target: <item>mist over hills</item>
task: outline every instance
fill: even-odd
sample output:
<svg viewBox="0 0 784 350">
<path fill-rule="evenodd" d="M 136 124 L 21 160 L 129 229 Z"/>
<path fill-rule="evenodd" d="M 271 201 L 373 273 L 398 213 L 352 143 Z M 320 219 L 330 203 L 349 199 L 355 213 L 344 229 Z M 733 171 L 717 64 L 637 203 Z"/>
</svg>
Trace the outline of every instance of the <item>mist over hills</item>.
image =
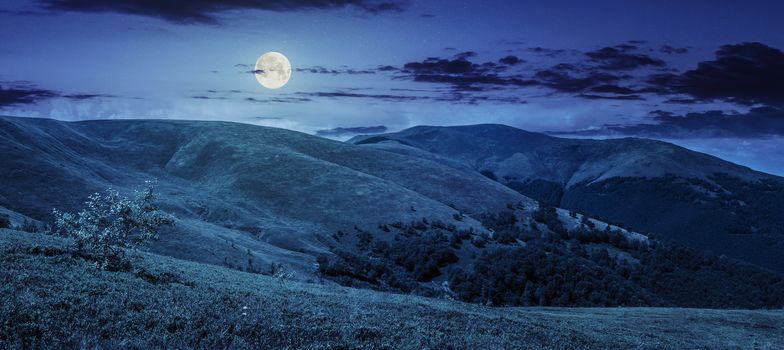
<svg viewBox="0 0 784 350">
<path fill-rule="evenodd" d="M 393 133 L 352 138 L 349 142 L 363 146 L 431 159 L 457 169 L 468 167 L 537 200 L 623 225 L 634 231 L 650 233 L 686 244 L 697 249 L 708 250 L 784 272 L 782 234 L 784 226 L 784 179 L 664 142 L 645 139 L 629 138 L 604 140 L 568 139 L 533 133 L 502 125 L 480 125 L 445 127 L 420 126 Z"/>
</svg>

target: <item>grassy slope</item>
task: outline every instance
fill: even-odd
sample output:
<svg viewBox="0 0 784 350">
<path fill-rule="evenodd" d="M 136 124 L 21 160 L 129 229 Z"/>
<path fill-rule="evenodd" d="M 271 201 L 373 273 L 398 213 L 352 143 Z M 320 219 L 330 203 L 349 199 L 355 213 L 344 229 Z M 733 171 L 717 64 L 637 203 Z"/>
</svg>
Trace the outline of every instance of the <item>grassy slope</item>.
<svg viewBox="0 0 784 350">
<path fill-rule="evenodd" d="M 578 309 L 568 308 L 491 308 L 455 302 L 321 285 L 295 283 L 218 267 L 149 254 L 135 265 L 146 272 L 98 272 L 86 261 L 72 257 L 63 250 L 64 240 L 42 235 L 0 229 L 0 348 L 27 346 L 72 347 L 265 348 L 271 347 L 316 348 L 354 347 L 377 348 L 445 348 L 449 345 L 462 348 L 784 348 L 784 311 L 745 311 L 645 308 Z"/>
<path fill-rule="evenodd" d="M 358 227 L 376 234 L 383 234 L 376 228 L 380 223 L 405 222 L 426 218 L 479 229 L 479 223 L 470 218 L 458 221 L 452 217 L 459 210 L 469 214 L 500 211 L 509 203 L 533 201 L 472 171 L 458 171 L 433 161 L 365 148 L 288 130 L 227 122 L 153 120 L 108 120 L 65 122 L 48 119 L 0 117 L 0 198 L 0 206 L 42 221 L 50 221 L 52 208 L 76 212 L 89 194 L 110 187 L 126 193 L 146 180 L 156 178 L 162 208 L 181 219 L 164 241 L 151 248 L 159 253 L 184 259 L 222 265 L 225 261 L 235 266 L 245 266 L 247 249 L 256 254 L 256 267 L 267 270 L 270 262 L 280 262 L 296 270 L 304 278 L 312 278 L 310 266 L 315 260 L 314 255 L 325 253 L 335 231 L 348 231 Z"/>
<path fill-rule="evenodd" d="M 598 140 L 557 138 L 501 125 L 486 124 L 448 127 L 415 127 L 391 134 L 355 137 L 349 141 L 371 148 L 416 156 L 428 152 L 437 154 L 440 158 L 430 158 L 452 167 L 455 161 L 478 171 L 488 170 L 501 182 L 529 197 L 597 218 L 622 224 L 638 232 L 649 232 L 703 251 L 710 251 L 784 273 L 782 236 L 784 220 L 780 214 L 784 207 L 784 178 L 759 172 L 712 156 L 660 141 L 632 138 Z M 395 140 L 404 145 L 391 142 L 378 142 L 384 139 Z M 410 148 L 418 148 L 426 152 L 412 152 Z M 716 174 L 724 174 L 722 182 L 716 178 Z M 439 160 L 448 157 L 448 163 Z"/>
</svg>

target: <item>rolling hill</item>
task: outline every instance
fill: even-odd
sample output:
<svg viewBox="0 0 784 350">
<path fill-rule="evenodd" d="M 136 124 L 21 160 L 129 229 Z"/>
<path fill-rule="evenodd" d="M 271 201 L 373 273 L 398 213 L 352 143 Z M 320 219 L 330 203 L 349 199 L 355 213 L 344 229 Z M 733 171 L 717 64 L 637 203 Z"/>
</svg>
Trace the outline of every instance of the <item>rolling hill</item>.
<svg viewBox="0 0 784 350">
<path fill-rule="evenodd" d="M 784 183 L 784 179 L 664 142 L 633 138 L 598 140 L 558 138 L 501 125 L 472 125 L 449 127 L 415 127 L 395 133 L 355 137 L 347 142 L 371 148 L 428 159 L 459 170 L 471 169 L 537 200 L 621 225 L 635 231 L 649 233 L 699 249 L 729 256 L 784 272 Z"/>
<path fill-rule="evenodd" d="M 161 208 L 177 217 L 176 227 L 165 229 L 149 249 L 158 254 L 263 274 L 273 274 L 282 267 L 296 279 L 402 293 L 451 298 L 478 303 L 498 305 L 609 306 L 671 306 L 725 308 L 776 308 L 784 304 L 783 276 L 755 266 L 686 249 L 571 211 L 542 205 L 498 181 L 494 174 L 502 171 L 467 161 L 478 155 L 467 139 L 459 141 L 470 150 L 459 156 L 416 147 L 414 141 L 345 143 L 287 130 L 234 123 L 156 120 L 103 120 L 70 122 L 42 119 L 4 117 L 0 119 L 0 212 L 9 215 L 12 226 L 24 229 L 24 222 L 35 222 L 39 228 L 51 222 L 52 209 L 77 212 L 89 194 L 112 187 L 126 194 L 148 179 L 156 179 Z M 461 149 L 458 144 L 426 134 L 420 141 Z M 495 139 L 498 146 L 517 139 L 512 135 L 490 135 L 481 140 Z M 551 138 L 541 135 L 531 134 L 528 144 Z M 541 167 L 557 159 L 541 159 Z"/>
<path fill-rule="evenodd" d="M 90 263 L 67 254 L 67 240 L 44 235 L 0 229 L 0 316 L 0 348 L 102 348 L 125 349 L 152 348 L 287 348 L 291 349 L 338 348 L 366 349 L 389 348 L 420 349 L 448 348 L 461 349 L 494 348 L 539 349 L 633 348 L 638 349 L 731 348 L 777 349 L 784 346 L 784 312 L 780 310 L 726 310 L 662 308 L 497 308 L 445 300 L 291 281 L 142 252 L 134 270 L 123 272 L 98 271 Z"/>
<path fill-rule="evenodd" d="M 48 119 L 0 117 L 0 184 L 0 206 L 37 220 L 50 221 L 52 208 L 76 211 L 89 194 L 111 187 L 127 193 L 147 179 L 157 179 L 163 208 L 179 217 L 178 225 L 152 248 L 157 252 L 177 257 L 216 264 L 246 265 L 248 252 L 257 254 L 256 268 L 265 270 L 274 262 L 290 265 L 303 275 L 313 275 L 314 255 L 328 252 L 332 234 L 357 228 L 375 232 L 380 223 L 419 220 L 424 217 L 479 231 L 482 225 L 470 217 L 459 221 L 453 218 L 458 213 L 474 214 L 501 210 L 508 203 L 524 203 L 534 207 L 535 202 L 472 171 L 459 171 L 430 160 L 364 148 L 292 131 L 236 123 L 145 120 L 65 122 Z"/>
</svg>

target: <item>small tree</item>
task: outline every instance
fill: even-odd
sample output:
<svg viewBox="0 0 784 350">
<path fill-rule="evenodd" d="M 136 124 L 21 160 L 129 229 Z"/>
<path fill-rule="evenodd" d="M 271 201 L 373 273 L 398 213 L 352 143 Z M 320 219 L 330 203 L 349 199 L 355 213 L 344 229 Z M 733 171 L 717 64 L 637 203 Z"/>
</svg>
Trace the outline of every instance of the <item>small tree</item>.
<svg viewBox="0 0 784 350">
<path fill-rule="evenodd" d="M 174 219 L 171 215 L 161 212 L 155 202 L 154 183 L 146 180 L 144 189 L 134 191 L 134 197 L 128 198 L 120 195 L 117 191 L 110 189 L 106 190 L 104 194 L 96 193 L 88 197 L 85 208 L 77 214 L 73 214 L 54 210 L 55 223 L 56 231 L 66 236 L 73 238 L 77 252 L 97 260 L 100 268 L 106 269 L 117 264 L 121 265 L 127 262 L 125 258 L 125 248 L 134 249 L 152 239 L 157 238 L 159 227 L 174 224 Z"/>
<path fill-rule="evenodd" d="M 10 218 L 8 215 L 0 213 L 0 228 L 10 228 L 11 225 Z"/>
</svg>

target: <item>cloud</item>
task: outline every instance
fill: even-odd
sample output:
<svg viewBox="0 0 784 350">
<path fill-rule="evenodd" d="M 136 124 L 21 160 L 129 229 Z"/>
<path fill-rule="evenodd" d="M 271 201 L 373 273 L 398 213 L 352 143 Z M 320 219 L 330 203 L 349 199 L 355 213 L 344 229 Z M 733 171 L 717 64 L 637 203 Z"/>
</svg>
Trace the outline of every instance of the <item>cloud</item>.
<svg viewBox="0 0 784 350">
<path fill-rule="evenodd" d="M 375 74 L 378 72 L 394 71 L 399 69 L 392 66 L 380 66 L 374 69 L 360 69 L 348 68 L 344 66 L 340 68 L 329 68 L 321 66 L 312 66 L 300 67 L 294 68 L 295 72 L 303 73 L 318 74 L 345 75 L 358 75 Z M 243 73 L 256 74 L 263 74 L 265 71 L 258 69 L 254 69 L 252 70 L 244 70 Z M 234 65 L 234 67 L 243 68 L 253 68 L 254 65 L 238 63 Z"/>
<path fill-rule="evenodd" d="M 530 47 L 532 48 L 528 48 L 528 51 L 538 54 L 550 57 L 555 57 L 563 54 L 567 51 L 563 49 L 558 49 L 539 47 Z"/>
<path fill-rule="evenodd" d="M 586 76 L 576 77 L 564 71 L 563 67 L 555 67 L 539 71 L 535 74 L 535 78 L 543 85 L 560 92 L 569 93 L 575 93 L 584 91 L 590 88 L 597 88 L 602 85 L 604 90 L 609 90 L 608 85 L 619 81 L 623 78 L 613 74 L 602 72 L 588 72 Z M 593 91 L 596 92 L 610 92 L 608 91 Z"/>
<path fill-rule="evenodd" d="M 299 92 L 298 95 L 302 96 L 322 98 L 350 98 L 373 99 L 385 101 L 409 101 L 426 99 L 428 98 L 420 96 L 404 95 L 382 94 L 369 94 L 348 92 L 337 90 L 338 91 L 324 92 Z"/>
<path fill-rule="evenodd" d="M 279 96 L 262 98 L 252 97 L 257 95 L 251 92 L 233 89 L 229 90 L 219 90 L 209 89 L 205 94 L 190 96 L 191 99 L 206 100 L 214 100 L 218 101 L 222 100 L 235 101 L 241 101 L 257 103 L 300 103 L 313 101 L 311 98 L 299 96 Z"/>
<path fill-rule="evenodd" d="M 18 86 L 13 86 L 9 87 L 0 85 L 0 107 L 22 105 L 29 104 L 33 104 L 43 100 L 59 96 L 59 93 L 49 90 L 32 87 Z"/>
<path fill-rule="evenodd" d="M 667 64 L 662 60 L 638 53 L 629 53 L 637 48 L 637 45 L 625 44 L 621 44 L 614 47 L 607 47 L 597 50 L 585 53 L 593 62 L 598 64 L 598 68 L 608 70 L 630 70 L 648 66 L 657 67 L 663 67 Z"/>
<path fill-rule="evenodd" d="M 626 87 L 622 87 L 617 85 L 606 84 L 594 86 L 587 90 L 592 92 L 601 93 L 608 93 L 612 94 L 625 95 L 637 93 L 639 91 Z"/>
<path fill-rule="evenodd" d="M 652 76 L 647 82 L 667 93 L 682 93 L 704 101 L 719 100 L 749 105 L 760 104 L 765 104 L 777 106 L 784 106 L 784 52 L 778 49 L 767 46 L 761 43 L 754 42 L 722 46 L 715 54 L 716 59 L 699 63 L 696 69 L 687 71 L 682 74 L 661 74 Z"/>
<path fill-rule="evenodd" d="M 252 97 L 248 97 L 243 100 L 250 102 L 267 103 L 294 103 L 311 102 L 312 99 L 305 97 L 297 97 L 286 96 L 282 97 L 275 97 L 260 99 Z"/>
<path fill-rule="evenodd" d="M 330 69 L 320 66 L 314 66 L 312 67 L 302 67 L 294 69 L 297 72 L 302 72 L 316 74 L 349 75 L 355 75 L 374 74 L 377 72 L 375 70 L 367 69 L 354 69 L 350 68 L 340 69 Z"/>
<path fill-rule="evenodd" d="M 404 65 L 404 69 L 415 74 L 461 74 L 478 73 L 478 66 L 469 61 L 464 57 L 460 57 L 452 60 L 447 59 L 429 58 L 421 62 L 409 62 Z"/>
<path fill-rule="evenodd" d="M 685 54 L 689 52 L 689 49 L 684 47 L 675 47 L 668 45 L 662 45 L 659 49 L 660 52 L 668 54 Z"/>
<path fill-rule="evenodd" d="M 511 66 L 516 65 L 520 63 L 524 63 L 525 61 L 516 56 L 512 55 L 510 55 L 499 59 L 499 63 Z"/>
<path fill-rule="evenodd" d="M 67 94 L 65 95 L 61 95 L 61 98 L 62 97 L 73 100 L 86 100 L 100 98 L 115 98 L 118 96 L 106 94 Z"/>
<path fill-rule="evenodd" d="M 463 52 L 451 59 L 445 58 L 431 57 L 422 61 L 405 63 L 397 78 L 411 79 L 416 82 L 438 83 L 449 85 L 454 93 L 442 100 L 476 103 L 486 101 L 513 103 L 525 103 L 519 95 L 521 88 L 534 87 L 547 88 L 556 92 L 587 99 L 632 100 L 644 100 L 642 94 L 653 92 L 650 88 L 636 89 L 618 84 L 634 77 L 627 74 L 618 74 L 616 71 L 646 64 L 659 65 L 664 64 L 642 55 L 633 54 L 626 52 L 639 48 L 635 45 L 625 43 L 613 47 L 586 53 L 593 56 L 591 64 L 579 63 L 559 63 L 548 68 L 521 69 L 516 66 L 526 61 L 517 56 L 509 55 L 495 61 L 477 62 L 470 60 L 477 55 L 472 51 Z M 531 48 L 535 52 L 551 52 L 551 50 L 542 48 Z M 491 93 L 496 96 L 487 96 L 480 93 Z M 476 96 L 467 96 L 472 92 Z"/>
<path fill-rule="evenodd" d="M 720 111 L 694 112 L 679 116 L 670 112 L 658 110 L 650 113 L 655 123 L 648 123 L 632 125 L 605 125 L 595 129 L 576 131 L 569 134 L 592 135 L 629 135 L 662 138 L 761 138 L 775 136 L 784 136 L 784 109 L 773 107 L 757 107 L 743 113 Z"/>
<path fill-rule="evenodd" d="M 669 68 L 664 60 L 642 52 L 659 52 L 669 55 L 688 53 L 689 48 L 666 45 L 658 46 L 635 40 L 586 52 L 573 51 L 567 56 L 560 56 L 566 51 L 539 47 L 528 48 L 529 52 L 549 56 L 544 61 L 557 63 L 549 67 L 536 67 L 543 64 L 542 57 L 522 66 L 523 58 L 510 55 L 494 61 L 478 62 L 476 51 L 463 51 L 449 58 L 431 57 L 421 61 L 408 62 L 400 68 L 385 65 L 382 70 L 392 72 L 394 78 L 444 85 L 450 88 L 451 93 L 437 98 L 443 101 L 462 101 L 468 103 L 476 103 L 484 101 L 509 102 L 516 100 L 523 102 L 522 91 L 538 93 L 527 88 L 539 88 L 539 93 L 552 91 L 579 98 L 595 100 L 599 99 L 637 101 L 654 97 L 668 104 L 691 104 L 720 101 L 737 103 L 749 106 L 784 106 L 784 52 L 759 43 L 746 43 L 722 46 L 717 52 L 714 60 L 702 62 L 694 69 L 681 73 Z M 671 72 L 663 73 L 667 68 Z"/>
<path fill-rule="evenodd" d="M 595 100 L 646 100 L 642 96 L 633 94 L 621 95 L 604 95 L 590 94 L 584 93 L 576 95 L 576 96 L 581 98 Z"/>
<path fill-rule="evenodd" d="M 419 82 L 450 84 L 455 91 L 483 91 L 504 86 L 530 86 L 538 83 L 529 79 L 525 79 L 520 75 L 501 75 L 510 67 L 520 61 L 514 56 L 509 56 L 502 59 L 508 62 L 517 59 L 514 64 L 503 62 L 495 62 L 475 63 L 467 59 L 465 53 L 460 55 L 455 59 L 448 59 L 431 57 L 423 61 L 406 63 L 401 71 L 404 77 Z"/>
<path fill-rule="evenodd" d="M 86 100 L 98 98 L 114 98 L 118 96 L 103 94 L 66 94 L 56 91 L 36 87 L 28 82 L 0 82 L 0 107 L 36 104 L 44 100 L 55 98 L 63 98 L 71 100 Z"/>
<path fill-rule="evenodd" d="M 464 60 L 469 58 L 476 57 L 478 54 L 474 51 L 467 51 L 456 54 L 454 57 L 456 57 L 455 58 Z"/>
<path fill-rule="evenodd" d="M 316 131 L 316 135 L 324 137 L 343 137 L 355 135 L 360 134 L 377 134 L 386 132 L 389 129 L 385 126 L 381 125 L 380 126 L 360 127 L 339 127 L 331 129 L 321 130 Z"/>
<path fill-rule="evenodd" d="M 263 10 L 280 12 L 325 9 L 335 9 L 352 7 L 368 13 L 376 14 L 386 12 L 400 12 L 403 8 L 399 3 L 364 0 L 163 0 L 159 1 L 151 0 L 39 0 L 47 10 L 61 10 L 81 12 L 110 12 L 130 14 L 159 18 L 176 23 L 218 23 L 217 15 L 222 12 L 232 10 Z"/>
<path fill-rule="evenodd" d="M 377 71 L 387 72 L 388 71 L 398 71 L 399 69 L 399 68 L 389 65 L 382 65 L 377 67 Z"/>
<path fill-rule="evenodd" d="M 432 100 L 471 105 L 476 105 L 482 102 L 489 102 L 513 104 L 526 104 L 527 102 L 525 99 L 519 96 L 499 96 L 479 95 L 456 92 L 433 98 Z"/>
</svg>

